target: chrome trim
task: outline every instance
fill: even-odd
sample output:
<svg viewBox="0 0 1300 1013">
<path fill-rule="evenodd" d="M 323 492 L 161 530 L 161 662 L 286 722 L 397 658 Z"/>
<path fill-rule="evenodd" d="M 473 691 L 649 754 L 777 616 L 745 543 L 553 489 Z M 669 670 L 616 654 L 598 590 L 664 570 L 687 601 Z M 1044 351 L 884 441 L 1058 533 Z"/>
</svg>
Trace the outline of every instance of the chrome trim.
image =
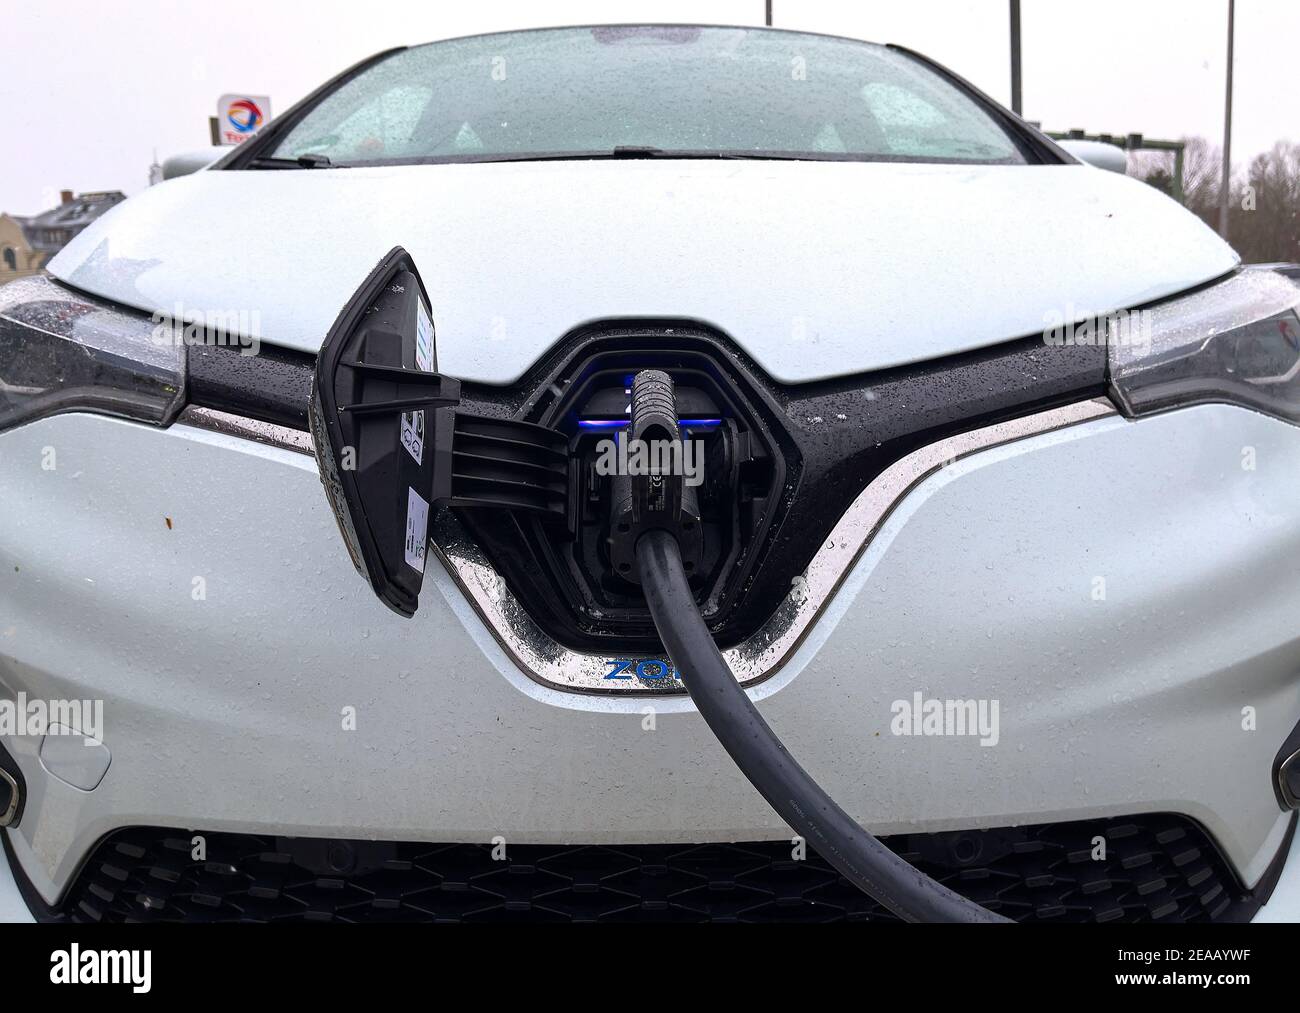
<svg viewBox="0 0 1300 1013">
<path fill-rule="evenodd" d="M 176 420 L 176 424 L 187 425 L 310 455 L 314 453 L 312 441 L 308 432 L 204 407 L 188 405 Z"/>
<path fill-rule="evenodd" d="M 10 802 L 6 809 L 0 813 L 0 829 L 11 825 L 18 810 L 21 799 L 19 786 L 15 778 L 4 769 L 0 769 L 0 778 L 9 785 L 10 793 Z"/>
<path fill-rule="evenodd" d="M 953 436 L 913 451 L 878 475 L 851 504 L 805 570 L 770 619 L 744 642 L 723 652 L 729 667 L 743 685 L 753 685 L 777 672 L 802 642 L 850 570 L 899 501 L 925 477 L 960 458 L 1000 445 L 1115 414 L 1117 408 L 1105 398 L 1079 402 Z M 439 510 L 434 520 L 431 538 L 436 555 L 514 664 L 526 675 L 544 686 L 573 692 L 657 695 L 686 692 L 677 677 L 609 681 L 612 657 L 569 650 L 550 637 L 531 618 L 450 510 Z M 652 656 L 628 655 L 638 661 Z"/>
<path fill-rule="evenodd" d="M 1290 768 L 1300 763 L 1300 750 L 1297 750 L 1279 765 L 1277 774 L 1279 793 L 1288 807 L 1292 809 L 1300 809 L 1300 800 L 1290 789 L 1288 774 Z"/>
<path fill-rule="evenodd" d="M 917 449 L 888 467 L 860 493 L 833 528 L 827 540 L 769 620 L 746 641 L 722 653 L 740 683 L 751 686 L 776 673 L 806 637 L 847 574 L 898 503 L 923 479 L 960 458 L 1001 445 L 1118 413 L 1115 405 L 1104 397 L 1051 409 L 950 437 Z M 654 680 L 635 676 L 627 681 L 610 681 L 611 656 L 574 651 L 562 646 L 534 622 L 450 510 L 442 509 L 433 518 L 431 540 L 433 551 L 509 658 L 526 675 L 543 686 L 572 692 L 653 695 L 683 694 L 686 688 L 675 675 Z M 189 405 L 177 422 L 312 455 L 312 442 L 307 432 Z M 648 655 L 626 655 L 633 660 L 660 660 Z"/>
</svg>

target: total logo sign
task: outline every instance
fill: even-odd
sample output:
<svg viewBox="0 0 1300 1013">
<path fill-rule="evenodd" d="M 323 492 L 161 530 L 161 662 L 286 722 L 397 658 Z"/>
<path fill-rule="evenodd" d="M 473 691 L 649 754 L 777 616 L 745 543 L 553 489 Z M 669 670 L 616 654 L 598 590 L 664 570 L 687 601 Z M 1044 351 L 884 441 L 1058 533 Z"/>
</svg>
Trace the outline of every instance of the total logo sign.
<svg viewBox="0 0 1300 1013">
<path fill-rule="evenodd" d="M 231 145 L 239 144 L 255 135 L 270 117 L 270 100 L 268 96 L 241 94 L 225 94 L 218 100 L 218 133 L 222 144 Z"/>
</svg>

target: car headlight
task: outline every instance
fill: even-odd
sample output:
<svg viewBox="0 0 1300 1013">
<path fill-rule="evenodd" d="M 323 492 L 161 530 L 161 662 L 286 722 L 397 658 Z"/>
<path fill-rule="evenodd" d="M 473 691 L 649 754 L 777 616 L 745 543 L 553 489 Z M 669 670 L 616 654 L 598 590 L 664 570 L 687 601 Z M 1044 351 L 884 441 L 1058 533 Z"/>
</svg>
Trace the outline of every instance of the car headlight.
<svg viewBox="0 0 1300 1013">
<path fill-rule="evenodd" d="M 173 339 L 173 329 L 144 315 L 134 314 L 81 295 L 43 276 L 32 276 L 0 287 L 0 431 L 54 413 L 83 410 L 99 412 L 158 425 L 170 425 L 184 404 L 186 348 Z"/>
<path fill-rule="evenodd" d="M 1199 291 L 1144 310 L 1136 310 L 1107 317 L 1107 340 L 1112 393 L 1126 414 L 1137 416 L 1192 403 L 1225 402 L 1244 406 L 1300 424 L 1300 286 L 1270 269 L 1246 269 Z"/>
</svg>

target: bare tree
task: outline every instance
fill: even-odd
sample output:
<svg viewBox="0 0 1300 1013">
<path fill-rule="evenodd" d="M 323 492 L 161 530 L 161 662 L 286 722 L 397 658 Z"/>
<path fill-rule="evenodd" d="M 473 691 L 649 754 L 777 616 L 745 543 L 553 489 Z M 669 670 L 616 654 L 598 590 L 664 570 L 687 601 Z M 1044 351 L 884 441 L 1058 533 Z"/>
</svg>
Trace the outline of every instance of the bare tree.
<svg viewBox="0 0 1300 1013">
<path fill-rule="evenodd" d="M 1230 229 L 1233 244 L 1246 262 L 1279 261 L 1300 262 L 1300 145 L 1280 141 L 1270 152 L 1258 155 L 1250 164 L 1245 181 L 1234 187 Z"/>
<path fill-rule="evenodd" d="M 1300 144 L 1279 141 L 1270 152 L 1255 156 L 1243 179 L 1239 174 L 1231 180 L 1229 239 L 1246 262 L 1288 261 L 1300 263 Z M 1217 229 L 1221 165 L 1221 150 L 1200 137 L 1185 139 L 1184 170 L 1184 203 L 1210 227 Z M 1130 158 L 1130 174 L 1167 193 L 1172 192 L 1173 155 L 1162 152 L 1139 152 Z"/>
</svg>

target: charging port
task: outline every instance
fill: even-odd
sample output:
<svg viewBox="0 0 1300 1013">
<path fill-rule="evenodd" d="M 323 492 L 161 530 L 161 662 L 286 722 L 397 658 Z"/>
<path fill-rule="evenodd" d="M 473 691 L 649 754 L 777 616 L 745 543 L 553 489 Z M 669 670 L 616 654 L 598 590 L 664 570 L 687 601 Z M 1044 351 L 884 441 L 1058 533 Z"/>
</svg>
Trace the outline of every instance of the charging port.
<svg viewBox="0 0 1300 1013">
<path fill-rule="evenodd" d="M 683 516 L 674 519 L 690 581 L 706 617 L 715 617 L 730 599 L 729 593 L 756 537 L 764 530 L 775 479 L 774 459 L 765 442 L 755 436 L 753 421 L 715 377 L 689 360 L 631 374 L 622 356 L 605 368 L 591 371 L 579 387 L 571 412 L 560 416 L 559 427 L 569 426 L 574 486 L 570 551 L 557 547 L 576 586 L 585 591 L 581 609 L 593 626 L 638 637 L 653 637 L 653 629 L 640 587 L 640 576 L 634 548 L 640 533 L 661 522 L 653 500 L 637 493 L 633 478 L 646 471 L 651 481 L 640 488 L 659 491 L 658 503 L 671 503 Z M 670 422 L 665 411 L 641 432 L 633 431 L 634 375 L 654 377 L 644 390 L 666 396 L 674 412 Z"/>
</svg>

